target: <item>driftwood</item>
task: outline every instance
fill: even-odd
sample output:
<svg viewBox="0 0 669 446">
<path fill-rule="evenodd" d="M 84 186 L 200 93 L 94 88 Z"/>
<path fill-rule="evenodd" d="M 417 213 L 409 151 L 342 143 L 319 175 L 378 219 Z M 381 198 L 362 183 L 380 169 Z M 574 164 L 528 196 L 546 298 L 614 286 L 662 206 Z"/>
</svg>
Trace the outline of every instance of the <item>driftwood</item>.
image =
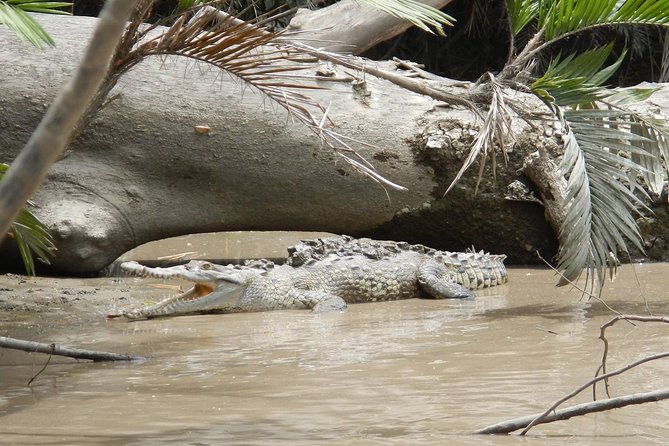
<svg viewBox="0 0 669 446">
<path fill-rule="evenodd" d="M 61 345 L 22 340 L 0 336 L 0 347 L 25 351 L 41 353 L 53 355 L 70 357 L 76 359 L 81 359 L 92 360 L 96 362 L 107 361 L 143 361 L 147 359 L 140 356 L 126 355 L 107 352 L 95 351 L 65 347 Z"/>
<path fill-rule="evenodd" d="M 564 420 L 577 416 L 619 408 L 627 406 L 669 399 L 669 388 L 656 391 L 628 395 L 580 404 L 557 410 L 551 411 L 548 415 L 536 414 L 505 421 L 483 428 L 474 432 L 476 434 L 503 434 L 512 432 L 519 429 L 526 428 L 534 422 L 534 425 Z M 537 419 L 541 420 L 533 422 Z"/>
<path fill-rule="evenodd" d="M 48 180 L 35 196 L 36 213 L 53 231 L 59 251 L 52 264 L 58 269 L 73 272 L 99 271 L 130 248 L 152 240 L 189 233 L 232 230 L 310 230 L 404 240 L 452 250 L 470 247 L 509 254 L 511 262 L 532 262 L 537 249 L 550 258 L 557 245 L 537 203 L 511 203 L 504 199 L 507 184 L 520 177 L 514 166 L 499 166 L 496 179 L 489 175 L 475 198 L 466 180 L 444 198 L 443 192 L 457 170 L 475 131 L 476 116 L 465 108 L 440 106 L 437 100 L 399 88 L 387 81 L 361 75 L 369 94 L 360 98 L 348 82 L 319 81 L 320 89 L 307 92 L 328 109 L 337 132 L 371 144 L 356 148 L 384 177 L 409 189 L 405 191 L 386 190 L 353 170 L 301 126 L 291 124 L 286 115 L 253 91 L 244 91 L 240 83 L 202 65 L 176 58 L 151 58 L 122 77 L 110 101 L 51 170 Z M 84 17 L 53 17 L 42 15 L 36 17 L 57 42 L 57 48 L 38 52 L 11 38 L 1 26 L 0 79 L 0 111 L 4 123 L 0 130 L 0 160 L 11 161 L 33 131 L 48 105 L 72 72 L 97 20 Z M 373 63 L 399 75 L 394 63 Z M 209 133 L 197 133 L 195 126 L 209 126 Z M 519 144 L 516 154 L 533 149 Z"/>
</svg>

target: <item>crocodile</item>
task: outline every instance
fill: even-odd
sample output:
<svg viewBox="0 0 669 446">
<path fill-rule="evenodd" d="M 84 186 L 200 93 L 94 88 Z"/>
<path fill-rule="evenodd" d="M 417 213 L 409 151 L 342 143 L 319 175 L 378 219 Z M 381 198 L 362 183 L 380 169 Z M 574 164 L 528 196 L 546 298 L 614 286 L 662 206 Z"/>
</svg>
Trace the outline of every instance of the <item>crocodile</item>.
<svg viewBox="0 0 669 446">
<path fill-rule="evenodd" d="M 148 267 L 135 262 L 123 262 L 121 269 L 133 276 L 169 279 L 182 279 L 195 283 L 188 291 L 165 299 L 158 303 L 124 312 L 120 315 L 130 319 L 141 319 L 188 314 L 246 312 L 309 308 L 316 312 L 342 310 L 350 303 L 370 302 L 403 299 L 415 297 L 450 298 L 468 298 L 474 296 L 473 290 L 499 285 L 507 282 L 507 274 L 503 262 L 506 256 L 475 252 L 456 252 L 440 251 L 420 245 L 401 242 L 358 239 L 346 236 L 301 241 L 288 249 L 288 256 L 284 265 L 277 265 L 265 259 L 248 261 L 243 265 L 221 265 L 195 259 L 186 264 L 169 267 Z"/>
</svg>

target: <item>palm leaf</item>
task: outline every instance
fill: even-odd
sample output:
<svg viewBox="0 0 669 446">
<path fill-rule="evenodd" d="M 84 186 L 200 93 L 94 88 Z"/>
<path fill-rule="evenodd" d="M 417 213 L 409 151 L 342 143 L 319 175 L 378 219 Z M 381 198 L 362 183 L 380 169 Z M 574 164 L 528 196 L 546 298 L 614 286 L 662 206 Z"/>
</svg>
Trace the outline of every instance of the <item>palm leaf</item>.
<svg viewBox="0 0 669 446">
<path fill-rule="evenodd" d="M 573 106 L 590 104 L 613 93 L 600 87 L 618 68 L 625 55 L 624 51 L 614 63 L 602 69 L 613 48 L 613 43 L 584 52 L 579 55 L 569 55 L 563 58 L 559 55 L 551 61 L 544 74 L 531 85 L 533 92 L 548 104 L 554 103 L 561 106 Z"/>
<path fill-rule="evenodd" d="M 52 256 L 56 248 L 52 237 L 45 225 L 36 218 L 31 212 L 24 208 L 20 212 L 11 227 L 10 234 L 16 241 L 26 272 L 30 275 L 35 275 L 35 269 L 34 256 L 44 263 L 49 264 Z M 0 181 L 10 166 L 0 162 Z M 31 201 L 27 205 L 32 206 Z"/>
<path fill-rule="evenodd" d="M 514 36 L 518 35 L 532 20 L 536 18 L 539 12 L 540 2 L 533 0 L 507 0 L 507 11 L 511 25 L 511 31 Z"/>
<path fill-rule="evenodd" d="M 69 12 L 59 9 L 62 8 L 71 7 L 73 3 L 67 2 L 58 2 L 46 0 L 5 0 L 7 4 L 12 5 L 26 12 L 35 12 L 65 15 L 69 15 Z"/>
<path fill-rule="evenodd" d="M 627 251 L 627 241 L 632 243 L 643 252 L 642 240 L 634 216 L 646 208 L 641 198 L 635 194 L 630 172 L 646 174 L 650 171 L 638 160 L 653 157 L 646 146 L 654 141 L 644 136 L 619 128 L 621 122 L 634 125 L 634 117 L 626 111 L 596 110 L 566 110 L 564 116 L 569 125 L 564 155 L 560 168 L 568 178 L 567 213 L 560 235 L 559 267 L 564 277 L 560 284 L 578 279 L 585 267 L 586 282 L 593 281 L 595 276 L 599 285 L 603 285 L 606 267 L 614 268 L 618 250 Z M 620 152 L 633 155 L 636 159 L 619 156 Z"/>
<path fill-rule="evenodd" d="M 588 1 L 578 0 L 560 0 L 555 2 L 545 15 L 540 16 L 539 27 L 545 27 L 545 38 L 549 41 L 569 35 L 592 27 L 606 25 L 636 25 L 640 24 L 653 25 L 669 25 L 669 0 L 592 0 Z"/>
<path fill-rule="evenodd" d="M 361 0 L 365 3 L 391 15 L 408 21 L 417 27 L 427 32 L 434 34 L 433 29 L 439 36 L 445 36 L 443 25 L 452 26 L 456 19 L 433 7 L 416 0 Z"/>
<path fill-rule="evenodd" d="M 70 14 L 59 9 L 65 7 L 70 7 L 73 3 L 32 0 L 0 0 L 0 24 L 7 26 L 11 29 L 19 36 L 39 48 L 45 46 L 54 46 L 55 43 L 39 24 L 29 15 L 25 12 L 35 12 L 61 14 Z"/>
<path fill-rule="evenodd" d="M 669 165 L 669 130 L 664 123 L 658 122 L 657 120 L 636 115 L 631 115 L 631 120 L 630 131 L 635 134 L 644 138 L 631 142 L 634 146 L 640 149 L 642 153 L 632 152 L 631 159 L 644 169 L 641 172 L 644 182 L 651 191 L 658 196 L 662 194 L 664 186 L 668 177 L 665 166 Z"/>
</svg>

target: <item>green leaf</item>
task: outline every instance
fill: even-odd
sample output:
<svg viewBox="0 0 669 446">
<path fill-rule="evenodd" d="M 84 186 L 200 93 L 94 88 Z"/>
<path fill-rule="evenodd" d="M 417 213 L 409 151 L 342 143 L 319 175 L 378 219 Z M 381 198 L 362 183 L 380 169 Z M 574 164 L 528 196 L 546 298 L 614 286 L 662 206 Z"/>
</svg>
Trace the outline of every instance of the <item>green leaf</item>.
<svg viewBox="0 0 669 446">
<path fill-rule="evenodd" d="M 545 27 L 545 39 L 550 41 L 593 27 L 605 25 L 669 25 L 669 0 L 591 0 L 587 1 L 579 0 L 559 0 L 554 2 L 545 14 L 539 14 L 539 27 Z"/>
<path fill-rule="evenodd" d="M 178 8 L 183 10 L 187 9 L 199 4 L 205 3 L 209 0 L 179 0 Z"/>
<path fill-rule="evenodd" d="M 39 24 L 29 15 L 25 12 L 36 12 L 56 14 L 69 14 L 69 12 L 61 10 L 60 8 L 72 6 L 72 3 L 66 2 L 43 1 L 37 0 L 0 0 L 0 24 L 4 25 L 10 28 L 20 37 L 31 43 L 36 47 L 41 48 L 45 45 L 50 46 L 54 46 L 54 42 Z"/>
<path fill-rule="evenodd" d="M 610 103 L 623 106 L 643 101 L 649 98 L 654 93 L 660 89 L 660 87 L 649 87 L 645 88 L 641 87 L 628 87 L 624 88 L 616 88 L 611 91 L 611 95 L 606 99 L 606 103 Z"/>
<path fill-rule="evenodd" d="M 531 85 L 533 92 L 544 101 L 551 100 L 561 106 L 572 106 L 590 104 L 611 95 L 612 91 L 601 87 L 618 68 L 625 56 L 626 52 L 622 53 L 614 63 L 606 67 L 602 68 L 613 48 L 613 42 L 605 46 L 586 51 L 577 56 L 572 54 L 563 58 L 559 55 L 551 61 L 544 74 Z"/>
<path fill-rule="evenodd" d="M 539 2 L 535 0 L 507 0 L 507 10 L 511 24 L 511 30 L 513 35 L 517 35 L 535 18 L 536 18 L 539 12 Z"/>
<path fill-rule="evenodd" d="M 603 285 L 606 267 L 614 268 L 618 250 L 627 251 L 626 244 L 630 242 L 643 252 L 643 245 L 635 217 L 641 211 L 648 210 L 643 201 L 645 192 L 636 186 L 636 179 L 639 174 L 650 180 L 650 175 L 659 175 L 666 179 L 666 169 L 659 161 L 658 152 L 663 157 L 669 156 L 666 136 L 658 127 L 640 126 L 638 116 L 625 111 L 592 109 L 588 110 L 564 110 L 564 117 L 569 126 L 564 157 L 559 169 L 568 177 L 567 210 L 565 221 L 560 233 L 559 267 L 566 280 L 561 280 L 560 285 L 578 279 L 584 270 L 587 282 L 593 283 L 596 276 L 599 286 Z M 656 186 L 663 182 L 653 176 Z M 634 132 L 633 128 L 640 128 L 645 130 Z"/>
<path fill-rule="evenodd" d="M 35 20 L 19 8 L 10 5 L 0 0 L 0 23 L 10 28 L 20 37 L 28 41 L 38 48 L 42 48 L 45 44 L 49 46 L 54 46 L 55 44 L 51 38 Z"/>
<path fill-rule="evenodd" d="M 16 219 L 11 226 L 10 233 L 15 239 L 27 274 L 31 275 L 35 275 L 35 269 L 34 256 L 44 263 L 49 264 L 55 248 L 54 240 L 45 225 L 36 218 L 31 212 L 24 208 L 20 212 Z M 7 164 L 0 163 L 0 181 L 9 167 Z"/>
<path fill-rule="evenodd" d="M 441 36 L 445 35 L 442 25 L 452 26 L 456 19 L 435 8 L 415 0 L 361 0 L 365 3 L 370 5 L 391 15 L 408 21 L 417 27 L 427 32 L 434 34 L 433 29 Z"/>
<path fill-rule="evenodd" d="M 665 123 L 658 122 L 650 118 L 646 118 L 636 115 L 632 115 L 630 129 L 632 133 L 640 136 L 644 138 L 631 142 L 642 153 L 631 152 L 631 160 L 644 168 L 641 172 L 644 182 L 653 193 L 659 196 L 662 194 L 665 183 L 669 176 L 665 167 L 669 161 L 669 130 Z"/>
<path fill-rule="evenodd" d="M 24 11 L 40 12 L 49 13 L 69 15 L 70 13 L 67 11 L 60 10 L 59 8 L 69 7 L 73 4 L 69 2 L 38 1 L 32 0 L 25 1 L 27 0 L 17 1 L 7 0 L 7 4 L 14 4 L 18 8 Z"/>
</svg>

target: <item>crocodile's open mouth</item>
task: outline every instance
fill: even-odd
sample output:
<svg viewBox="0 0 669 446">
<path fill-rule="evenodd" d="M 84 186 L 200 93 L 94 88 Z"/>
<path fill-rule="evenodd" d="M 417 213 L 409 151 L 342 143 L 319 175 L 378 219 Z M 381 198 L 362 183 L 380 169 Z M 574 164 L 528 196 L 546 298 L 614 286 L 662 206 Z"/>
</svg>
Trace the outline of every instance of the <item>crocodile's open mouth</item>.
<svg viewBox="0 0 669 446">
<path fill-rule="evenodd" d="M 216 285 L 212 282 L 207 283 L 197 283 L 189 290 L 171 298 L 171 299 L 176 300 L 181 300 L 192 301 L 197 300 L 209 294 L 214 291 Z"/>
<path fill-rule="evenodd" d="M 196 283 L 188 290 L 164 299 L 156 305 L 165 304 L 169 302 L 195 302 L 211 294 L 215 288 L 215 282 L 206 282 L 204 283 Z M 124 316 L 122 314 L 110 314 L 106 316 L 109 319 L 113 319 Z"/>
</svg>

